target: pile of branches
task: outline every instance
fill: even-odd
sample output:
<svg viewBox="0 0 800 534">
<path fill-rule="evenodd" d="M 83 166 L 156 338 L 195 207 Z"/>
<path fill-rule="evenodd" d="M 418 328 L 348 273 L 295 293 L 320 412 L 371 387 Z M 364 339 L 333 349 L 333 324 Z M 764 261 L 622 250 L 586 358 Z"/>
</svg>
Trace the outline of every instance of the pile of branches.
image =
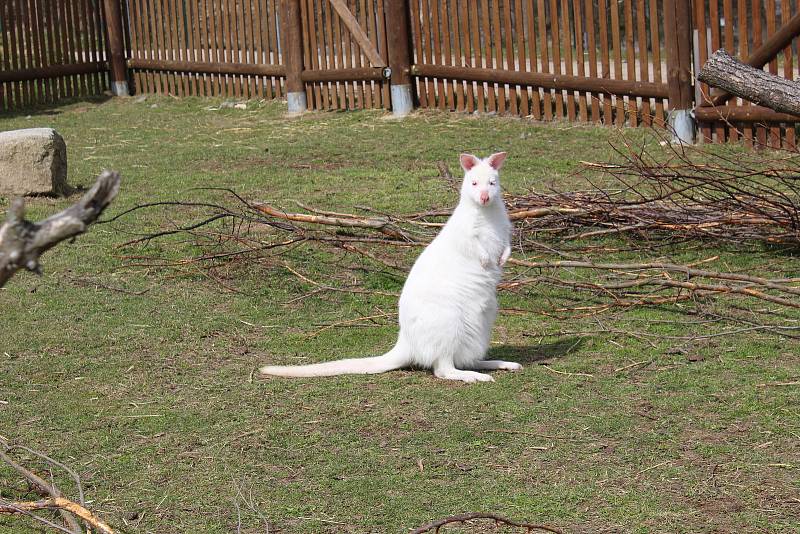
<svg viewBox="0 0 800 534">
<path fill-rule="evenodd" d="M 518 221 L 522 233 L 549 231 L 566 241 L 611 234 L 632 234 L 649 241 L 698 239 L 739 244 L 760 242 L 800 248 L 800 160 L 795 152 L 744 153 L 721 149 L 715 151 L 667 143 L 662 137 L 660 145 L 668 147 L 666 153 L 649 151 L 647 143 L 636 147 L 627 138 L 612 146 L 620 160 L 614 163 L 582 162 L 582 174 L 593 187 L 587 191 L 513 196 L 508 199 L 512 219 Z"/>
<path fill-rule="evenodd" d="M 659 247 L 673 252 L 675 243 L 688 243 L 703 251 L 707 243 L 800 248 L 800 192 L 795 154 L 739 155 L 670 145 L 669 150 L 650 150 L 657 142 L 637 146 L 625 139 L 613 147 L 619 156 L 619 163 L 584 163 L 580 173 L 592 187 L 580 192 L 530 192 L 505 198 L 514 227 L 514 269 L 500 289 L 519 292 L 538 284 L 547 284 L 584 294 L 589 302 L 550 311 L 593 314 L 620 307 L 688 303 L 696 307 L 718 294 L 759 300 L 770 306 L 765 312 L 800 307 L 800 278 L 770 278 L 706 268 L 718 257 L 701 257 L 688 265 L 665 258 L 641 261 L 642 256 L 650 258 Z M 198 270 L 212 277 L 220 265 L 267 258 L 312 286 L 311 292 L 332 291 L 369 292 L 356 285 L 342 286 L 340 281 L 316 281 L 292 268 L 287 250 L 307 244 L 347 252 L 339 258 L 356 256 L 383 269 L 406 272 L 418 253 L 403 253 L 427 245 L 452 212 L 445 208 L 405 214 L 384 213 L 359 205 L 351 213 L 320 210 L 297 202 L 292 210 L 244 198 L 233 191 L 222 189 L 219 202 L 160 202 L 136 206 L 105 222 L 120 221 L 140 210 L 160 210 L 167 223 L 156 231 L 140 231 L 124 245 L 131 247 L 178 235 L 202 253 L 176 259 L 165 254 L 125 254 L 131 266 Z M 175 222 L 175 211 L 195 211 L 191 224 Z M 636 262 L 606 261 L 609 253 L 635 255 Z M 440 177 L 455 183 L 445 164 L 438 163 Z M 774 326 L 786 335 L 797 327 Z M 347 269 L 344 259 L 337 267 Z"/>
</svg>

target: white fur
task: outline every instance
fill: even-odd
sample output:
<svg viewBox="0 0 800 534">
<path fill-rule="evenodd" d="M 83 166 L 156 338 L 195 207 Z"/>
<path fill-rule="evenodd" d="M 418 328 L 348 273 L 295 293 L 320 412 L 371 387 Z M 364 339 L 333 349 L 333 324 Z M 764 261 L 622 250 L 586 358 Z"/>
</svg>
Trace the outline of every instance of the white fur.
<svg viewBox="0 0 800 534">
<path fill-rule="evenodd" d="M 399 333 L 397 343 L 389 352 L 381 356 L 341 360 L 301 366 L 267 366 L 260 369 L 261 374 L 294 377 L 301 377 L 380 373 L 409 366 L 432 368 L 436 377 L 467 382 L 494 381 L 490 375 L 476 372 L 468 369 L 492 370 L 496 369 L 517 370 L 522 368 L 519 363 L 483 360 L 489 347 L 491 332 L 497 313 L 496 287 L 501 277 L 503 265 L 509 257 L 511 224 L 502 199 L 497 173 L 507 154 L 497 153 L 483 160 L 467 154 L 460 156 L 465 173 L 459 204 L 439 234 L 424 250 L 413 266 L 404 286 L 399 301 Z"/>
</svg>

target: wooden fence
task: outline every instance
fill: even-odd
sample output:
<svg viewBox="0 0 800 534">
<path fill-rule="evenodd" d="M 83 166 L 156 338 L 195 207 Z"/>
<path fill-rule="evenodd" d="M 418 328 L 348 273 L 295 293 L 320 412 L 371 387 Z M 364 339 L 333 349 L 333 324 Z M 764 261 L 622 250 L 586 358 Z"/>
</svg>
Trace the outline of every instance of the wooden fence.
<svg viewBox="0 0 800 534">
<path fill-rule="evenodd" d="M 285 70 L 280 52 L 279 38 L 280 18 L 277 0 L 193 0 L 127 0 L 127 13 L 129 37 L 129 49 L 127 65 L 133 76 L 133 87 L 136 92 L 167 94 L 179 96 L 197 95 L 202 96 L 222 95 L 237 98 L 278 98 L 284 95 L 283 81 Z"/>
<path fill-rule="evenodd" d="M 668 100 L 667 69 L 663 61 L 664 0 L 514 0 L 477 2 L 461 0 L 414 0 L 412 4 L 415 60 L 420 106 L 463 111 L 493 112 L 530 115 L 539 120 L 562 119 L 624 124 L 664 124 Z"/>
<path fill-rule="evenodd" d="M 94 0 L 1 0 L 0 5 L 0 105 L 0 111 L 25 108 L 39 104 L 52 104 L 65 99 L 99 94 L 109 86 L 106 62 L 106 40 L 103 8 Z"/>
<path fill-rule="evenodd" d="M 106 92 L 113 82 L 128 82 L 131 92 L 247 98 L 279 98 L 300 92 L 311 109 L 391 108 L 391 90 L 396 84 L 412 83 L 416 105 L 422 108 L 529 116 L 538 120 L 584 121 L 612 125 L 664 125 L 670 111 L 696 109 L 701 139 L 794 146 L 796 120 L 735 99 L 704 106 L 709 88 L 693 83 L 692 72 L 719 46 L 745 59 L 783 32 L 793 38 L 798 0 L 60 0 L 4 0 L 0 6 L 0 111 Z M 780 56 L 765 59 L 766 68 L 789 78 L 796 77 L 792 41 L 785 41 Z"/>
</svg>

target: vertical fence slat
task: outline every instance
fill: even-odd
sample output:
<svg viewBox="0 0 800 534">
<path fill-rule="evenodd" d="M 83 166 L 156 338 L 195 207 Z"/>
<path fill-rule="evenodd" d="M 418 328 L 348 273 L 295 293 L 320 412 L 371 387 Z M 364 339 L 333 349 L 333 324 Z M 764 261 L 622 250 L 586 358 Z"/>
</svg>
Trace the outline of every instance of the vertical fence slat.
<svg viewBox="0 0 800 534">
<path fill-rule="evenodd" d="M 611 18 L 612 44 L 614 52 L 614 62 L 613 79 L 623 79 L 621 37 L 618 1 L 614 0 L 608 0 L 611 7 Z M 615 123 L 618 127 L 622 127 L 625 122 L 625 110 L 623 97 L 615 95 L 616 111 Z"/>
<path fill-rule="evenodd" d="M 585 60 L 584 35 L 584 29 L 582 9 L 582 0 L 573 0 L 574 35 L 575 37 L 575 57 L 577 69 L 577 76 L 585 77 Z M 588 122 L 588 114 L 587 97 L 591 100 L 590 93 L 584 92 L 578 92 L 578 96 L 579 116 L 581 121 Z"/>
<path fill-rule="evenodd" d="M 6 67 L 9 70 L 16 70 L 20 68 L 18 64 L 18 54 L 16 50 L 16 31 L 15 26 L 17 19 L 15 0 L 9 0 L 3 4 L 6 10 L 4 19 L 7 21 L 3 29 L 3 37 L 4 41 L 3 46 L 7 64 Z M 13 107 L 19 108 L 24 106 L 20 93 L 20 85 L 16 82 L 9 82 L 7 88 L 8 97 Z"/>
<path fill-rule="evenodd" d="M 376 17 L 370 16 L 369 20 L 374 24 L 374 32 L 376 44 L 383 60 L 388 63 L 388 37 L 387 33 L 385 0 L 377 0 L 377 10 Z M 379 96 L 380 100 L 376 107 L 381 107 L 384 109 L 390 109 L 391 105 L 390 85 L 382 81 L 374 83 L 375 92 Z"/>
<path fill-rule="evenodd" d="M 767 31 L 767 38 L 771 37 L 776 32 L 776 4 L 775 0 L 765 0 L 765 8 Z M 779 124 L 774 124 L 769 131 L 769 146 L 776 149 L 781 147 L 781 128 Z M 768 68 L 770 73 L 777 75 L 778 71 L 778 62 L 777 56 L 768 63 Z"/>
<path fill-rule="evenodd" d="M 20 0 L 19 9 L 19 41 L 21 53 L 19 59 L 23 68 L 31 68 L 33 65 L 31 34 L 29 30 L 30 24 L 30 10 L 26 0 Z M 26 99 L 26 105 L 34 105 L 37 101 L 35 80 L 29 80 L 23 82 Z"/>
<path fill-rule="evenodd" d="M 528 71 L 526 52 L 525 19 L 525 13 L 522 0 L 515 0 L 515 27 L 516 45 L 517 51 L 516 58 L 517 62 L 515 70 L 524 71 Z M 530 115 L 529 99 L 529 86 L 519 86 L 520 98 L 520 115 L 525 116 Z"/>
<path fill-rule="evenodd" d="M 719 0 L 708 0 L 709 6 L 709 14 L 708 21 L 710 25 L 711 35 L 711 52 L 718 50 L 721 46 L 721 38 L 719 22 Z M 714 133 L 715 141 L 719 143 L 724 142 L 726 135 L 726 130 L 724 122 L 720 121 L 715 121 Z"/>
<path fill-rule="evenodd" d="M 607 7 L 606 0 L 598 0 L 598 23 L 601 54 L 601 69 L 600 78 L 611 78 L 610 49 L 608 34 L 608 22 L 610 14 Z M 612 96 L 607 94 L 602 95 L 603 101 L 603 123 L 608 126 L 613 125 L 613 119 Z"/>
<path fill-rule="evenodd" d="M 492 0 L 492 10 L 491 10 L 494 45 L 494 68 L 499 69 L 503 69 L 503 45 L 501 23 L 501 15 L 500 11 L 499 0 Z M 502 114 L 506 112 L 506 96 L 507 94 L 505 84 L 501 83 L 497 85 L 497 95 L 498 113 Z"/>
<path fill-rule="evenodd" d="M 460 0 L 459 18 L 461 30 L 462 56 L 459 62 L 463 67 L 470 67 L 472 64 L 472 58 L 474 53 L 472 49 L 472 42 L 470 38 L 471 34 L 477 30 L 474 27 L 470 29 L 470 19 L 468 9 L 469 0 Z M 466 93 L 465 97 L 467 106 L 466 111 L 470 113 L 475 112 L 475 84 L 470 81 L 465 82 L 466 88 Z"/>
<path fill-rule="evenodd" d="M 787 79 L 794 79 L 792 44 L 783 49 L 783 63 L 784 69 L 783 76 Z M 787 124 L 785 129 L 784 148 L 791 150 L 796 150 L 795 124 Z M 781 0 L 781 20 L 782 24 L 788 23 L 792 14 L 791 6 L 792 2 L 789 0 Z"/>
<path fill-rule="evenodd" d="M 625 42 L 626 57 L 627 77 L 626 79 L 630 81 L 636 79 L 635 70 L 635 61 L 634 28 L 632 8 L 632 0 L 624 0 L 623 10 L 624 16 Z M 638 111 L 637 98 L 634 96 L 628 96 L 628 119 L 631 126 L 637 126 L 638 122 Z"/>
<path fill-rule="evenodd" d="M 638 60 L 639 72 L 635 79 L 645 81 L 649 81 L 649 65 L 650 61 L 648 53 L 647 32 L 647 28 L 645 20 L 645 15 L 646 9 L 645 4 L 645 0 L 636 0 L 637 12 L 636 16 L 637 22 L 638 52 L 637 56 Z M 641 112 L 643 125 L 650 126 L 652 122 L 650 103 L 650 98 L 642 98 Z"/>
<path fill-rule="evenodd" d="M 545 0 L 537 0 L 537 12 L 541 59 L 541 70 L 545 73 L 551 73 L 550 63 L 550 59 L 548 51 L 548 43 L 546 17 L 546 9 Z M 543 88 L 543 96 L 544 118 L 547 122 L 553 119 L 553 106 L 551 92 L 548 88 Z"/>
<path fill-rule="evenodd" d="M 569 5 L 570 6 L 569 0 L 561 0 L 561 6 L 562 10 L 559 19 L 562 26 L 561 31 L 561 43 L 564 62 L 564 71 L 567 75 L 572 76 L 574 71 L 572 36 L 572 28 Z M 576 120 L 575 94 L 574 90 L 567 90 L 567 116 L 570 121 Z"/>
<path fill-rule="evenodd" d="M 597 65 L 597 48 L 595 28 L 597 19 L 594 10 L 594 4 L 592 0 L 585 0 L 585 6 L 583 11 L 586 30 L 587 30 L 587 38 L 589 69 L 589 76 L 592 78 L 598 78 Z M 599 95 L 591 92 L 586 92 L 586 96 L 589 100 L 591 111 L 592 122 L 601 123 Z"/>
<path fill-rule="evenodd" d="M 562 43 L 560 35 L 558 8 L 557 0 L 550 0 L 551 32 L 553 72 L 557 74 L 562 74 L 561 55 L 561 49 Z M 564 114 L 564 109 L 563 92 L 560 90 L 555 90 L 555 118 L 561 118 Z"/>
<path fill-rule="evenodd" d="M 492 68 L 493 64 L 491 17 L 489 7 L 489 0 L 480 0 L 481 8 L 481 21 L 484 49 L 484 68 Z M 497 96 L 496 85 L 492 83 L 487 83 L 485 87 L 487 92 L 487 103 L 486 112 L 493 112 L 497 110 Z"/>
<path fill-rule="evenodd" d="M 655 0 L 649 0 L 650 14 L 650 35 L 652 51 L 653 73 L 653 78 L 656 83 L 663 83 L 661 59 L 660 21 L 662 21 L 658 8 L 659 2 Z M 655 124 L 662 127 L 665 125 L 664 106 L 663 99 L 655 98 L 655 116 L 654 120 Z"/>
<path fill-rule="evenodd" d="M 473 67 L 482 67 L 483 56 L 481 46 L 482 41 L 481 36 L 481 30 L 479 22 L 478 1 L 468 1 L 467 4 L 469 11 L 472 41 L 472 52 L 469 63 Z M 480 82 L 476 84 L 476 110 L 483 113 L 486 109 L 486 105 L 484 89 L 484 83 Z"/>
<path fill-rule="evenodd" d="M 538 64 L 537 39 L 535 28 L 534 4 L 533 0 L 526 0 L 525 4 L 526 8 L 527 35 L 528 51 L 528 61 L 525 62 L 525 70 L 530 71 L 539 72 Z M 531 108 L 534 119 L 538 120 L 542 120 L 540 94 L 538 86 L 531 87 Z"/>
<path fill-rule="evenodd" d="M 515 63 L 513 39 L 511 21 L 511 13 L 510 0 L 503 0 L 503 24 L 505 52 L 505 57 L 501 62 L 500 68 L 504 70 L 516 70 Z M 510 113 L 514 114 L 518 113 L 517 95 L 519 86 L 509 85 L 508 94 Z"/>
<path fill-rule="evenodd" d="M 753 48 L 757 49 L 762 43 L 763 27 L 762 12 L 761 8 L 762 4 L 760 0 L 752 0 L 751 7 L 752 7 L 753 39 Z M 760 124 L 756 128 L 756 137 L 759 147 L 767 147 L 767 128 Z"/>
</svg>

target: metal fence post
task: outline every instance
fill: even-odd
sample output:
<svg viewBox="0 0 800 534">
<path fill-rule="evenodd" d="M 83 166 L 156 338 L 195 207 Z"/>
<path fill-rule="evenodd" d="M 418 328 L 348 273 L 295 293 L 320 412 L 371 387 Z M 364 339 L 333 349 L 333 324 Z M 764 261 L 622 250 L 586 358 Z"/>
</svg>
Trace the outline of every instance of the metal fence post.
<svg viewBox="0 0 800 534">
<path fill-rule="evenodd" d="M 695 127 L 693 115 L 693 101 L 691 63 L 692 59 L 691 20 L 691 0 L 664 0 L 664 22 L 669 100 L 669 122 L 674 132 L 674 140 L 683 143 L 694 143 Z"/>
<path fill-rule="evenodd" d="M 283 29 L 284 43 L 283 52 L 286 71 L 286 85 L 288 109 L 288 113 L 301 113 L 307 110 L 307 100 L 304 83 L 301 78 L 304 67 L 303 62 L 302 17 L 299 0 L 282 0 L 284 7 L 281 14 L 285 15 Z"/>
<path fill-rule="evenodd" d="M 122 18 L 120 4 L 120 0 L 104 0 L 106 30 L 107 32 L 110 56 L 111 82 L 111 89 L 113 94 L 117 96 L 126 96 L 130 95 L 127 78 L 127 69 L 123 37 Z"/>
<path fill-rule="evenodd" d="M 408 115 L 413 109 L 413 96 L 411 78 L 411 39 L 409 9 L 408 0 L 388 0 L 386 7 L 386 17 L 388 32 L 388 46 L 389 66 L 391 70 L 391 103 L 394 116 L 401 117 Z"/>
</svg>

